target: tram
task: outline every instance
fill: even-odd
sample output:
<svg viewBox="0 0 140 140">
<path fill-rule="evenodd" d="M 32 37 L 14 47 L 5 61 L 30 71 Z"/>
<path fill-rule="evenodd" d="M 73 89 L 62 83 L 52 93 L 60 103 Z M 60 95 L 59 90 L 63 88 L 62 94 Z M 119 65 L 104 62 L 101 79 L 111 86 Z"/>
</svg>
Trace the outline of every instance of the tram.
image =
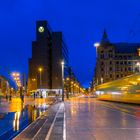
<svg viewBox="0 0 140 140">
<path fill-rule="evenodd" d="M 115 80 L 111 82 L 109 82 L 96 86 L 96 94 L 98 95 L 98 99 L 101 100 L 114 101 L 118 102 L 131 103 L 140 104 L 140 73 L 136 73 L 138 74 L 134 74 L 117 80 Z"/>
</svg>

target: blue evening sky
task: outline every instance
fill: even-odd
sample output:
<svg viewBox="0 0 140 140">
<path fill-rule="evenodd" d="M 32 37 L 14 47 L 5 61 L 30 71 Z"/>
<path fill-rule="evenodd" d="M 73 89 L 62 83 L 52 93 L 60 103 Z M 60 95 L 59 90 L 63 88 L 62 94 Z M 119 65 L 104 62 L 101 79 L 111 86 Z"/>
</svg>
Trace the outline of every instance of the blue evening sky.
<svg viewBox="0 0 140 140">
<path fill-rule="evenodd" d="M 32 40 L 35 40 L 35 24 L 36 20 L 48 20 L 50 25 L 54 31 L 62 31 L 64 35 L 67 44 L 69 48 L 70 63 L 77 77 L 84 86 L 85 86 L 90 82 L 92 78 L 95 65 L 95 49 L 93 46 L 94 42 L 100 41 L 104 27 L 108 31 L 109 39 L 113 42 L 120 42 L 124 41 L 135 42 L 140 42 L 140 5 L 140 0 L 4 0 L 0 2 L 0 46 L 1 50 L 0 61 L 0 69 L 4 71 L 6 67 L 11 70 L 15 70 L 27 73 L 28 69 L 28 59 L 31 55 L 31 44 Z"/>
</svg>

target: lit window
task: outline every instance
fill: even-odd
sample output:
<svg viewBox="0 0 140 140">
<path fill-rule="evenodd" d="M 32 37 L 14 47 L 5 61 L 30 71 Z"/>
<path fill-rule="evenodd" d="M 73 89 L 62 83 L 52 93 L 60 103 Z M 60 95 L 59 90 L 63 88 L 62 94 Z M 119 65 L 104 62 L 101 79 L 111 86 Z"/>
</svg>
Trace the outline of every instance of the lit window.
<svg viewBox="0 0 140 140">
<path fill-rule="evenodd" d="M 138 53 L 138 56 L 140 56 L 140 48 L 137 49 Z"/>
</svg>

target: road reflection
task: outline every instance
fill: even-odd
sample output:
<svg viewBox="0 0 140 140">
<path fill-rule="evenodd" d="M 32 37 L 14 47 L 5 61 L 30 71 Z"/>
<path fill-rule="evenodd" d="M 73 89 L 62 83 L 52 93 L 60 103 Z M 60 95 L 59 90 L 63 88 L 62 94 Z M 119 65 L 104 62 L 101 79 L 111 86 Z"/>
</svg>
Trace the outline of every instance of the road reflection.
<svg viewBox="0 0 140 140">
<path fill-rule="evenodd" d="M 139 129 L 140 123 L 140 108 L 138 105 L 126 104 L 110 102 L 98 101 L 97 99 L 91 98 L 85 97 L 87 98 L 73 98 L 69 100 L 65 103 L 66 111 L 66 130 L 67 140 L 81 140 L 79 139 L 88 140 L 92 139 L 103 140 L 132 140 L 134 139 L 139 140 L 140 138 L 140 127 Z"/>
<path fill-rule="evenodd" d="M 16 112 L 15 115 L 13 122 L 13 127 L 14 131 L 18 131 L 19 129 L 19 120 L 21 113 L 22 112 Z"/>
<path fill-rule="evenodd" d="M 32 122 L 34 121 L 47 110 L 48 106 L 48 104 L 44 103 L 43 104 L 29 105 L 25 105 L 25 106 L 19 102 L 19 103 L 15 105 L 13 103 L 9 108 L 9 112 L 1 113 L 0 116 L 1 116 L 0 119 L 0 139 L 3 139 L 8 140 L 6 139 L 11 139 L 15 136 L 20 132 Z M 12 112 L 10 111 L 14 110 L 16 109 L 18 111 Z"/>
</svg>

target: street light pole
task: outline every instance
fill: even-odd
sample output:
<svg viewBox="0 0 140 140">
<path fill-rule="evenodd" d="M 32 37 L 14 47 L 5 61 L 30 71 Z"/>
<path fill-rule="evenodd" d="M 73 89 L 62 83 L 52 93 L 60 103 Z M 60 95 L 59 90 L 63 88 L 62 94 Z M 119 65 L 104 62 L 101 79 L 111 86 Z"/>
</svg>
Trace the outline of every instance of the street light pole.
<svg viewBox="0 0 140 140">
<path fill-rule="evenodd" d="M 138 71 L 140 74 L 140 65 L 139 61 L 136 65 L 138 66 Z"/>
<path fill-rule="evenodd" d="M 40 90 L 42 86 L 42 68 L 39 68 L 40 78 Z"/>
<path fill-rule="evenodd" d="M 96 59 L 98 56 L 98 50 L 97 52 L 99 45 L 100 47 L 100 43 L 94 43 L 94 47 L 96 48 Z"/>
<path fill-rule="evenodd" d="M 62 70 L 62 101 L 64 101 L 64 61 L 61 62 Z"/>
<path fill-rule="evenodd" d="M 42 85 L 42 74 L 40 70 L 40 89 Z"/>
</svg>

